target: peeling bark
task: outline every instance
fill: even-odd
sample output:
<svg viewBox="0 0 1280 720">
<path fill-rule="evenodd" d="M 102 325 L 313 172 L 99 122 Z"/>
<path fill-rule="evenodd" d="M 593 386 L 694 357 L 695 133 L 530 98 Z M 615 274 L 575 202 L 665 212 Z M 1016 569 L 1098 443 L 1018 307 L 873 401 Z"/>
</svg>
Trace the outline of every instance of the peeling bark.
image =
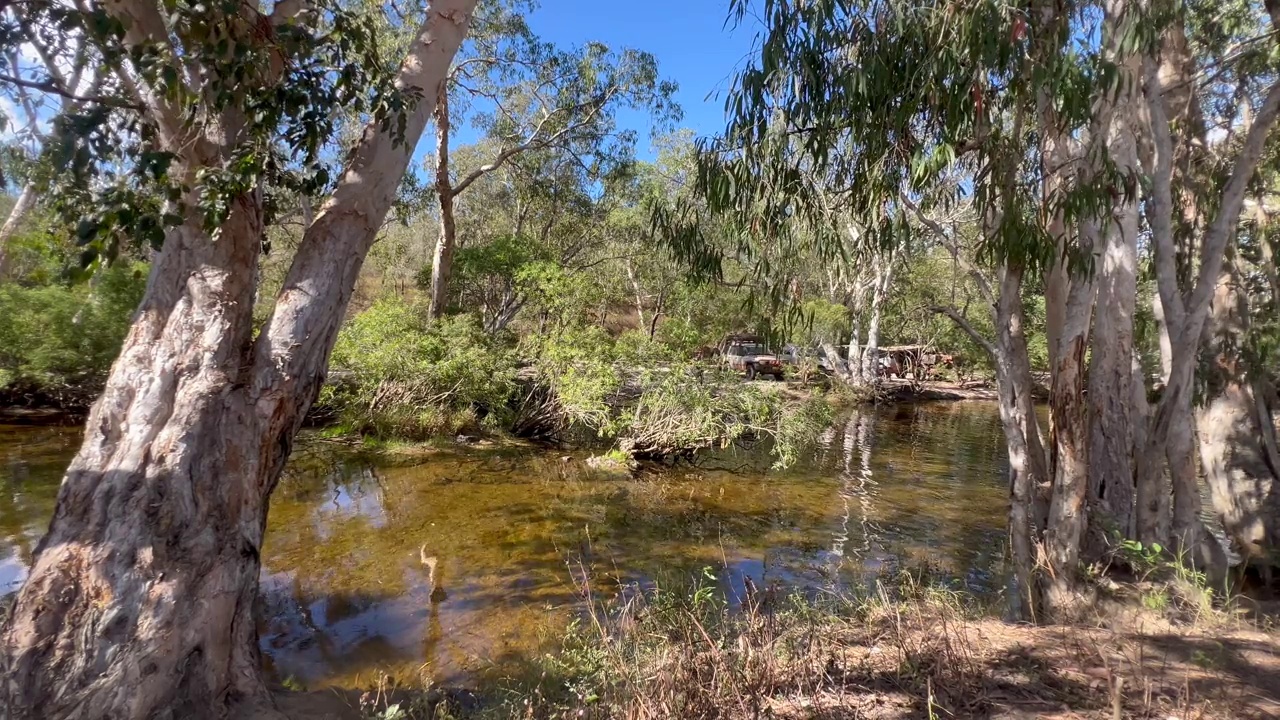
<svg viewBox="0 0 1280 720">
<path fill-rule="evenodd" d="M 1046 599 L 1051 608 L 1062 609 L 1074 606 L 1081 545 L 1088 519 L 1086 501 L 1088 491 L 1087 472 L 1088 414 L 1084 396 L 1084 357 L 1087 344 L 1088 306 L 1079 301 L 1085 290 L 1078 285 L 1072 291 L 1078 302 L 1069 302 L 1066 324 L 1055 362 L 1050 401 L 1052 424 L 1053 461 L 1052 494 L 1046 536 L 1047 555 L 1052 571 Z"/>
<path fill-rule="evenodd" d="M 1214 505 L 1235 548 L 1247 561 L 1262 558 L 1264 562 L 1275 563 L 1280 542 L 1280 460 L 1277 456 L 1272 408 L 1264 394 L 1257 392 L 1244 358 L 1244 342 L 1248 328 L 1248 309 L 1245 295 L 1238 287 L 1235 272 L 1224 272 L 1214 300 L 1209 366 L 1206 371 L 1207 401 L 1198 411 L 1200 451 L 1204 471 Z"/>
<path fill-rule="evenodd" d="M 447 306 L 449 281 L 451 277 L 453 256 L 456 246 L 456 225 L 454 209 L 455 191 L 451 183 L 449 161 L 450 124 L 447 83 L 442 81 L 438 91 L 436 109 L 437 141 L 436 192 L 440 214 L 440 231 L 433 257 L 429 311 L 430 317 L 434 319 L 442 317 Z"/>
<path fill-rule="evenodd" d="M 1136 89 L 1141 76 L 1139 60 L 1132 56 L 1121 67 L 1122 75 L 1109 130 L 1108 151 L 1117 171 L 1129 186 L 1117 199 L 1110 217 L 1103 219 L 1101 261 L 1096 271 L 1097 297 L 1089 366 L 1088 397 L 1090 423 L 1089 454 L 1090 496 L 1111 525 L 1125 538 L 1135 537 L 1132 398 L 1133 364 L 1133 326 L 1137 288 L 1137 258 L 1139 223 L 1137 200 L 1138 174 Z M 1123 2 L 1113 2 L 1108 9 L 1114 14 L 1123 12 Z"/>
<path fill-rule="evenodd" d="M 263 226 L 260 192 L 237 197 L 215 243 L 201 225 L 199 213 L 168 233 L 132 328 L 87 424 L 84 442 L 62 482 L 53 519 L 0 638 L 5 668 L 2 703 L 7 718 L 228 718 L 273 711 L 260 672 L 253 605 L 258 593 L 259 557 L 269 500 L 306 411 L 320 388 L 333 343 L 360 268 L 435 104 L 429 93 L 406 117 L 405 143 L 369 127 L 354 152 L 337 188 L 308 229 L 266 325 L 255 339 L 252 312 Z M 475 0 L 436 0 L 397 79 L 403 88 L 437 88 L 462 40 Z M 181 144 L 183 172 L 192 174 L 234 145 L 233 122 L 195 145 Z M 159 10 L 139 2 L 123 13 L 141 29 Z M 167 138 L 185 137 L 186 130 L 165 121 Z"/>
</svg>

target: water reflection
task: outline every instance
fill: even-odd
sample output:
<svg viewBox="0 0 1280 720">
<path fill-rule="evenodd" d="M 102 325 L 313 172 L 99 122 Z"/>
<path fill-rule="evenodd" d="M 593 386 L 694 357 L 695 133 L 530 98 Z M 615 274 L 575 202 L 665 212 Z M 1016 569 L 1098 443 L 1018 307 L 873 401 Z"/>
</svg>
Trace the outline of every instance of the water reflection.
<svg viewBox="0 0 1280 720">
<path fill-rule="evenodd" d="M 26 577 L 33 553 L 51 518 L 61 476 L 72 456 L 74 447 L 81 437 L 79 428 L 24 427 L 0 425 L 0 595 L 16 591 Z"/>
<path fill-rule="evenodd" d="M 888 569 L 927 566 L 976 592 L 999 593 L 1005 505 L 1005 464 L 995 407 L 983 404 L 957 403 L 898 407 L 853 414 L 825 432 L 808 463 L 785 473 L 766 473 L 767 449 L 705 456 L 695 466 L 648 469 L 638 480 L 605 479 L 589 473 L 579 457 L 530 449 L 444 453 L 411 467 L 378 466 L 324 442 L 302 442 L 272 500 L 263 560 L 260 638 L 273 672 L 313 686 L 368 684 L 379 671 L 465 683 L 510 656 L 539 651 L 555 639 L 577 608 L 583 583 L 604 596 L 632 583 L 671 583 L 714 568 L 729 594 L 742 594 L 748 577 L 759 587 L 774 584 L 820 588 L 857 585 Z M 52 511 L 56 485 L 79 432 L 0 428 L 0 581 L 16 587 Z"/>
</svg>

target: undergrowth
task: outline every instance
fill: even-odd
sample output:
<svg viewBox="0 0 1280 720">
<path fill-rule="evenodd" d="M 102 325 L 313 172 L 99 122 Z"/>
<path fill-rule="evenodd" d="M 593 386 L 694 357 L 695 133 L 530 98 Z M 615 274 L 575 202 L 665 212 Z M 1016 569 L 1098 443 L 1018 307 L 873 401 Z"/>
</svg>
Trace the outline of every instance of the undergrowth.
<svg viewBox="0 0 1280 720">
<path fill-rule="evenodd" d="M 93 282 L 86 284 L 52 284 L 28 288 L 14 283 L 0 284 L 0 393 L 35 397 L 66 407 L 87 406 L 102 388 L 111 365 L 119 351 L 145 287 L 148 268 L 143 264 L 121 264 L 98 271 Z"/>
<path fill-rule="evenodd" d="M 326 386 L 319 402 L 334 408 L 345 431 L 414 440 L 502 424 L 508 411 L 508 401 L 515 389 L 515 357 L 512 350 L 483 330 L 475 318 L 466 314 L 429 322 L 425 310 L 397 299 L 383 299 L 346 323 L 340 333 L 331 359 L 335 381 Z"/>
<path fill-rule="evenodd" d="M 830 421 L 831 407 L 825 398 L 806 397 L 801 399 L 789 397 L 777 386 L 743 382 L 738 375 L 717 366 L 681 358 L 673 349 L 638 333 L 626 333 L 615 340 L 597 327 L 572 327 L 547 336 L 527 340 L 521 351 L 534 359 L 539 381 L 550 388 L 560 421 L 611 443 L 631 457 L 664 457 L 733 444 L 742 440 L 771 439 L 777 466 L 789 466 Z"/>
<path fill-rule="evenodd" d="M 744 596 L 726 595 L 724 579 L 710 567 L 691 580 L 656 582 L 642 590 L 631 587 L 607 601 L 594 594 L 586 571 L 575 570 L 584 609 L 551 650 L 509 666 L 482 681 L 482 695 L 465 701 L 440 690 L 396 695 L 395 705 L 370 706 L 366 718 L 454 718 L 474 720 L 592 719 L 653 720 L 672 718 L 722 719 L 840 717 L 989 717 L 1012 708 L 1011 717 L 1255 717 L 1257 707 L 1241 697 L 1242 679 L 1224 672 L 1220 653 L 1189 644 L 1182 661 L 1158 653 L 1167 636 L 1092 627 L 1041 628 L 1003 623 L 970 596 L 909 573 L 883 579 L 854 592 L 758 590 L 748 579 Z M 1200 684 L 1190 684 L 1188 672 L 1201 672 Z"/>
</svg>

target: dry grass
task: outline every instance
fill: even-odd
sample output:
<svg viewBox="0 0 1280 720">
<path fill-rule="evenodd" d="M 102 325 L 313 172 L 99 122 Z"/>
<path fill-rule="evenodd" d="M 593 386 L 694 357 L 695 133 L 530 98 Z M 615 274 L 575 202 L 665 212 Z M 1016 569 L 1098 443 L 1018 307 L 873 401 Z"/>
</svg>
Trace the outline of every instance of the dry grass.
<svg viewBox="0 0 1280 720">
<path fill-rule="evenodd" d="M 447 693 L 397 701 L 404 710 L 416 708 L 421 717 L 499 720 L 566 718 L 671 719 L 841 718 L 879 720 L 966 718 L 1158 718 L 1243 720 L 1280 717 L 1280 660 L 1276 636 L 1256 630 L 1177 625 L 1152 614 L 1134 614 L 1111 625 L 1037 627 L 1008 624 L 970 608 L 960 596 L 907 581 L 862 598 L 785 595 L 751 589 L 740 603 L 730 607 L 708 579 L 687 588 L 655 588 L 606 603 L 595 599 L 555 653 L 525 661 L 517 670 L 491 680 L 476 701 L 461 702 Z"/>
</svg>

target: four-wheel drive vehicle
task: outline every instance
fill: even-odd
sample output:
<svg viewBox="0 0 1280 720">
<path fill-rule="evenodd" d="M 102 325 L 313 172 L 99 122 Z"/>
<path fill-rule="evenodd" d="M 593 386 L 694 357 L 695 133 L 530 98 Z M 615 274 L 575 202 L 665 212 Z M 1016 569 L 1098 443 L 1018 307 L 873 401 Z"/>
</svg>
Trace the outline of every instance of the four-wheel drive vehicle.
<svg viewBox="0 0 1280 720">
<path fill-rule="evenodd" d="M 761 375 L 771 375 L 780 381 L 783 377 L 783 362 L 770 350 L 762 337 L 750 335 L 730 335 L 721 344 L 721 352 L 724 363 L 733 370 L 745 373 L 748 380 L 752 380 Z"/>
</svg>

